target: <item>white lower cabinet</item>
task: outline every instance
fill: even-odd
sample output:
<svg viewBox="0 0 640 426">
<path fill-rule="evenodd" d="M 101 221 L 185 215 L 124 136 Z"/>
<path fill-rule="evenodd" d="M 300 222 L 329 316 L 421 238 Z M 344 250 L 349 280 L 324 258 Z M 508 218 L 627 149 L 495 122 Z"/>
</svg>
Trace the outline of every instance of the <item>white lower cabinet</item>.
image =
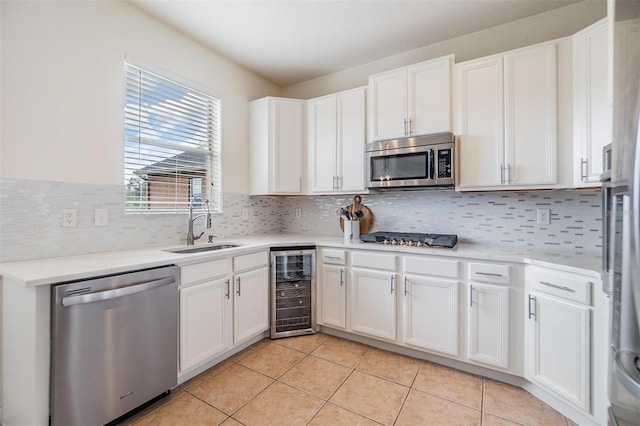
<svg viewBox="0 0 640 426">
<path fill-rule="evenodd" d="M 200 366 L 229 350 L 235 345 L 261 333 L 269 328 L 268 317 L 269 286 L 268 263 L 268 252 L 259 252 L 194 264 L 181 267 L 180 297 L 180 373 L 183 374 Z M 232 275 L 235 270 L 239 272 Z"/>
<path fill-rule="evenodd" d="M 234 260 L 234 271 L 238 263 L 242 262 L 244 267 L 259 267 L 257 269 L 235 274 L 233 279 L 234 289 L 233 342 L 237 344 L 264 331 L 269 329 L 269 268 L 263 265 L 268 264 L 268 252 L 261 252 L 252 255 L 236 256 Z M 246 259 L 250 262 L 259 262 L 254 264 L 248 263 Z"/>
<path fill-rule="evenodd" d="M 526 378 L 570 402 L 585 412 L 590 413 L 591 385 L 590 375 L 591 369 L 591 342 L 590 305 L 591 283 L 573 274 L 549 271 L 542 268 L 534 268 L 527 272 L 527 298 L 528 306 L 525 330 L 525 374 Z"/>
<path fill-rule="evenodd" d="M 396 274 L 392 272 L 359 269 L 353 268 L 352 273 L 351 290 L 351 331 L 382 339 L 395 341 L 396 337 Z"/>
<path fill-rule="evenodd" d="M 184 288 L 180 290 L 180 325 L 181 331 L 180 338 L 181 342 L 180 349 L 180 370 L 185 371 L 203 362 L 224 352 L 232 346 L 231 328 L 232 318 L 232 301 L 230 297 L 230 279 L 226 277 L 220 279 L 210 281 Z"/>
<path fill-rule="evenodd" d="M 509 368 L 510 341 L 509 336 L 509 320 L 510 306 L 509 288 L 493 285 L 470 283 L 469 288 L 469 296 L 467 334 L 468 358 L 473 361 L 502 368 Z"/>
<path fill-rule="evenodd" d="M 322 265 L 321 282 L 323 299 L 321 310 L 321 324 L 342 329 L 346 329 L 346 295 L 345 272 L 345 267 L 340 265 Z"/>
<path fill-rule="evenodd" d="M 459 285 L 457 281 L 451 281 L 427 277 L 405 276 L 403 284 L 404 306 L 404 344 L 443 353 L 449 355 L 458 356 L 458 290 Z"/>
</svg>

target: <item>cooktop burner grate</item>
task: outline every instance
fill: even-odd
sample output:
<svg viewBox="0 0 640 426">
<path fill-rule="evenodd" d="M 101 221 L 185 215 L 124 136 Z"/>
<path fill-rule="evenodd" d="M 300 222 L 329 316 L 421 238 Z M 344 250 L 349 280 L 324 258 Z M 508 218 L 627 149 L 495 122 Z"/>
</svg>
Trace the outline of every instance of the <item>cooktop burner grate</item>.
<svg viewBox="0 0 640 426">
<path fill-rule="evenodd" d="M 361 242 L 407 246 L 428 247 L 439 247 L 452 248 L 456 245 L 458 240 L 457 235 L 445 234 L 412 233 L 394 232 L 388 232 L 381 231 L 361 235 Z"/>
</svg>

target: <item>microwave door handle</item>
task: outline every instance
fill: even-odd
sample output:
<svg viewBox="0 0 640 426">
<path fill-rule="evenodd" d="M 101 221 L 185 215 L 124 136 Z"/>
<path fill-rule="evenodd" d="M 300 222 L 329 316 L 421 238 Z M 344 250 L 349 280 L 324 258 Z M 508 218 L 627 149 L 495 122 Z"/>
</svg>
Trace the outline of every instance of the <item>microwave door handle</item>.
<svg viewBox="0 0 640 426">
<path fill-rule="evenodd" d="M 427 176 L 430 180 L 434 179 L 434 152 L 431 148 L 428 152 L 427 172 Z"/>
</svg>

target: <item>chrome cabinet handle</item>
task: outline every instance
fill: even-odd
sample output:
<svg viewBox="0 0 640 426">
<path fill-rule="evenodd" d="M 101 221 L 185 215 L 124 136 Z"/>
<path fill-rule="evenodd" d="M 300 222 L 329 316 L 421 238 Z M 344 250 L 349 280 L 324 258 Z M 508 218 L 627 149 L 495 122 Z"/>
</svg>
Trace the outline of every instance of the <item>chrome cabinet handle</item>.
<svg viewBox="0 0 640 426">
<path fill-rule="evenodd" d="M 241 294 L 241 281 L 240 277 L 237 277 L 236 282 L 237 280 L 237 295 L 240 296 Z"/>
<path fill-rule="evenodd" d="M 530 295 L 528 297 L 528 318 L 531 319 L 532 317 L 536 317 L 536 314 L 532 311 L 531 304 L 532 300 L 533 301 L 535 305 L 536 299 L 536 298 Z"/>
<path fill-rule="evenodd" d="M 486 276 L 499 277 L 503 277 L 503 275 L 502 274 L 494 273 L 480 272 L 482 271 L 478 272 L 475 272 L 475 274 L 480 275 Z"/>
<path fill-rule="evenodd" d="M 409 130 L 408 135 L 414 134 L 413 133 L 413 126 L 412 119 L 410 116 L 409 121 Z"/>
<path fill-rule="evenodd" d="M 540 281 L 539 280 L 540 284 L 547 286 L 565 291 L 574 292 L 575 294 L 575 290 L 568 287 L 559 285 L 544 281 Z"/>
<path fill-rule="evenodd" d="M 395 293 L 394 292 L 394 277 L 395 279 L 394 275 L 391 275 L 391 294 Z"/>
<path fill-rule="evenodd" d="M 500 184 L 504 184 L 505 183 L 504 174 L 504 165 L 502 164 L 500 164 Z"/>
<path fill-rule="evenodd" d="M 228 278 L 225 283 L 226 284 L 226 288 L 225 295 L 228 300 L 230 297 L 230 281 Z"/>
<path fill-rule="evenodd" d="M 338 260 L 342 260 L 342 258 L 341 257 L 333 256 L 325 256 L 325 258 L 330 259 Z"/>
<path fill-rule="evenodd" d="M 506 184 L 510 184 L 510 164 L 508 163 L 506 167 L 505 178 L 505 182 Z"/>
<path fill-rule="evenodd" d="M 404 296 L 407 296 L 407 281 L 408 281 L 407 277 L 404 277 Z"/>
<path fill-rule="evenodd" d="M 470 307 L 473 307 L 473 287 L 474 286 L 470 285 L 470 296 L 469 294 L 470 300 Z"/>
<path fill-rule="evenodd" d="M 336 176 L 336 188 L 334 189 L 339 190 L 340 190 L 341 185 L 340 182 L 342 178 L 340 176 Z"/>
<path fill-rule="evenodd" d="M 588 159 L 582 158 L 581 159 L 581 166 L 580 164 L 581 172 L 581 181 L 585 181 L 587 180 L 587 176 L 586 172 L 588 163 Z"/>
<path fill-rule="evenodd" d="M 340 286 L 343 286 L 344 284 L 344 270 L 342 267 L 340 270 Z"/>
<path fill-rule="evenodd" d="M 406 137 L 408 134 L 407 129 L 407 125 L 408 123 L 406 117 L 404 120 L 404 133 Z"/>
<path fill-rule="evenodd" d="M 333 182 L 332 186 L 334 191 L 335 189 L 336 191 L 336 176 L 333 176 L 332 178 Z"/>
</svg>

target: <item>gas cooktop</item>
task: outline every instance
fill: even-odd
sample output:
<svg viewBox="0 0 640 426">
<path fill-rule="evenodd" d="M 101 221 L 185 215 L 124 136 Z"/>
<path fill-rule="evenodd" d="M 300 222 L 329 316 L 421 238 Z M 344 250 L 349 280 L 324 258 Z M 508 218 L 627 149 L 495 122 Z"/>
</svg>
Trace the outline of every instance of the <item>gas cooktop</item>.
<svg viewBox="0 0 640 426">
<path fill-rule="evenodd" d="M 425 247 L 440 247 L 453 248 L 457 243 L 457 235 L 443 234 L 412 233 L 394 232 L 385 232 L 381 231 L 362 235 L 360 238 L 362 242 L 406 246 Z"/>
</svg>

